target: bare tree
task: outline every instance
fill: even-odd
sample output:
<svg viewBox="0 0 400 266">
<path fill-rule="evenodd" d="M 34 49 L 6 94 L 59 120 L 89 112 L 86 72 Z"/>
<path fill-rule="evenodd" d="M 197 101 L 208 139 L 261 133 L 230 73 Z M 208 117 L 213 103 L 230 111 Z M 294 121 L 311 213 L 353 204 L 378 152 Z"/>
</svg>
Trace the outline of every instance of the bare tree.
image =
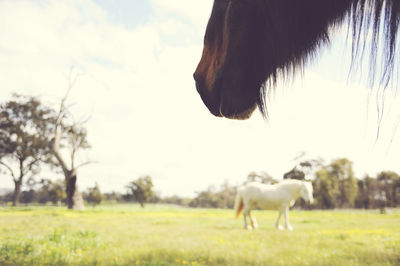
<svg viewBox="0 0 400 266">
<path fill-rule="evenodd" d="M 68 82 L 67 92 L 61 101 L 55 128 L 54 139 L 52 147 L 53 152 L 57 160 L 58 164 L 62 169 L 66 182 L 67 204 L 69 209 L 81 210 L 84 209 L 84 204 L 82 196 L 78 189 L 77 180 L 77 169 L 90 163 L 90 161 L 87 161 L 78 165 L 76 163 L 76 155 L 79 150 L 90 148 L 86 138 L 87 134 L 85 127 L 83 125 L 87 120 L 79 122 L 74 121 L 71 115 L 68 111 L 65 104 L 69 94 L 75 83 L 79 75 L 79 74 L 72 78 L 72 68 L 71 70 Z M 69 147 L 68 152 L 61 153 L 61 149 L 64 147 Z M 69 165 L 66 160 L 65 155 L 65 154 L 69 153 Z M 64 146 L 60 145 L 63 141 Z"/>
</svg>

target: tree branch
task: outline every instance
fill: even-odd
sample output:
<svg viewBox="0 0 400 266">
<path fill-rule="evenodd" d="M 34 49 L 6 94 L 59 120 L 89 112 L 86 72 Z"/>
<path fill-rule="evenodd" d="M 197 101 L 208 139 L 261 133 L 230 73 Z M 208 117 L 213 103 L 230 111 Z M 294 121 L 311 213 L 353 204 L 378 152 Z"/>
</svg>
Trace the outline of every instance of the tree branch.
<svg viewBox="0 0 400 266">
<path fill-rule="evenodd" d="M 11 167 L 4 163 L 5 162 L 0 161 L 0 164 L 7 168 L 9 171 L 15 183 L 16 181 L 17 183 L 17 180 L 13 171 Z"/>
<path fill-rule="evenodd" d="M 32 170 L 33 165 L 34 165 L 39 161 L 41 160 L 39 158 L 35 158 L 32 162 L 27 165 L 27 167 L 29 171 Z"/>
<path fill-rule="evenodd" d="M 75 137 L 75 132 L 72 132 L 73 136 L 72 150 L 70 155 L 71 159 L 71 168 L 68 167 L 64 159 L 61 154 L 60 149 L 60 145 L 62 134 L 62 121 L 65 116 L 66 110 L 65 104 L 71 90 L 74 86 L 77 80 L 80 75 L 79 73 L 73 77 L 72 73 L 74 68 L 71 67 L 68 78 L 68 86 L 67 91 L 61 101 L 60 106 L 59 112 L 56 123 L 55 131 L 55 135 L 53 145 L 53 150 L 54 154 L 61 166 L 64 172 L 67 176 L 69 172 L 73 171 L 77 168 L 74 165 L 75 158 L 76 148 L 74 144 L 76 136 Z M 74 131 L 75 122 L 72 126 L 72 131 Z"/>
<path fill-rule="evenodd" d="M 75 161 L 75 156 L 77 149 L 76 142 L 77 144 L 77 134 L 75 130 L 75 123 L 74 123 L 71 130 L 72 134 L 71 147 L 71 168 L 74 169 Z"/>
<path fill-rule="evenodd" d="M 69 171 L 68 167 L 63 158 L 60 151 L 60 144 L 62 132 L 61 133 L 62 121 L 63 117 L 64 119 L 65 113 L 65 103 L 69 94 L 73 84 L 76 80 L 72 83 L 71 82 L 71 77 L 72 67 L 70 73 L 69 78 L 69 82 L 67 91 L 61 101 L 59 112 L 56 122 L 55 131 L 55 135 L 53 145 L 53 151 L 56 158 L 60 164 L 65 174 L 67 175 Z"/>
<path fill-rule="evenodd" d="M 94 163 L 99 163 L 96 161 L 88 161 L 83 163 L 82 163 L 75 167 L 75 169 L 77 169 L 83 166 Z"/>
<path fill-rule="evenodd" d="M 61 120 L 58 119 L 57 122 L 55 132 L 55 136 L 53 144 L 53 151 L 56 158 L 60 164 L 64 172 L 65 173 L 69 172 L 68 166 L 66 164 L 64 160 L 61 155 L 60 150 L 61 128 L 60 130 L 61 124 L 60 126 Z"/>
</svg>

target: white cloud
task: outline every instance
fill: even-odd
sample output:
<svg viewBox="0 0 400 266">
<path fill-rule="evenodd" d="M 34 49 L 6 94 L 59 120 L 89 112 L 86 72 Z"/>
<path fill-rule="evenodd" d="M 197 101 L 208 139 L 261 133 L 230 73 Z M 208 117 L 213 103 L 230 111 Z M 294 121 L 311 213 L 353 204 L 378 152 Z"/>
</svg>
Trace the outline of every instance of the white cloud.
<svg viewBox="0 0 400 266">
<path fill-rule="evenodd" d="M 169 17 L 178 17 L 185 20 L 190 23 L 198 29 L 204 27 L 208 20 L 211 10 L 213 2 L 212 0 L 194 1 L 189 1 L 171 0 L 167 1 L 161 0 L 151 0 L 154 6 L 155 12 L 158 17 L 168 16 Z"/>
</svg>

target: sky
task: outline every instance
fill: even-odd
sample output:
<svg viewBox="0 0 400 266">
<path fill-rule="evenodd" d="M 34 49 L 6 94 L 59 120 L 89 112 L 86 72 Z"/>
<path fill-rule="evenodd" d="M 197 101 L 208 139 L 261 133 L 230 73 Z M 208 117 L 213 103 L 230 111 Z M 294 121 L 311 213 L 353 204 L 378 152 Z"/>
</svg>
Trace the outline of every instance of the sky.
<svg viewBox="0 0 400 266">
<path fill-rule="evenodd" d="M 204 32 L 212 7 L 212 0 L 82 0 L 60 1 L 53 0 L 15 1 L 2 0 L 0 4 L 0 23 L 2 30 L 0 37 L 0 99 L 7 102 L 13 92 L 39 97 L 44 103 L 57 107 L 67 88 L 69 74 L 79 75 L 68 99 L 68 105 L 77 120 L 87 117 L 88 140 L 93 148 L 79 154 L 79 162 L 91 161 L 96 162 L 79 169 L 78 182 L 81 191 L 97 183 L 103 192 L 117 191 L 125 192 L 127 183 L 141 176 L 150 175 L 157 191 L 163 196 L 177 195 L 190 197 L 212 185 L 218 186 L 227 180 L 232 185 L 242 184 L 250 171 L 266 171 L 278 180 L 298 162 L 293 158 L 304 152 L 308 158 L 322 157 L 327 163 L 336 158 L 346 157 L 353 161 L 357 176 L 373 175 L 382 170 L 400 171 L 400 134 L 397 128 L 400 122 L 400 101 L 395 89 L 382 90 L 369 88 L 361 77 L 365 77 L 367 73 L 357 72 L 348 78 L 350 49 L 346 43 L 344 30 L 333 32 L 331 46 L 320 50 L 316 58 L 305 70 L 303 76 L 296 76 L 292 81 L 280 82 L 269 98 L 268 120 L 264 120 L 257 110 L 246 122 L 213 117 L 204 105 L 196 91 L 192 75 L 201 56 Z M 0 175 L 0 188 L 13 188 L 10 176 Z M 60 174 L 44 170 L 41 176 L 53 179 L 63 178 Z M 379 139 L 377 133 L 379 114 L 383 114 L 380 124 Z"/>
</svg>

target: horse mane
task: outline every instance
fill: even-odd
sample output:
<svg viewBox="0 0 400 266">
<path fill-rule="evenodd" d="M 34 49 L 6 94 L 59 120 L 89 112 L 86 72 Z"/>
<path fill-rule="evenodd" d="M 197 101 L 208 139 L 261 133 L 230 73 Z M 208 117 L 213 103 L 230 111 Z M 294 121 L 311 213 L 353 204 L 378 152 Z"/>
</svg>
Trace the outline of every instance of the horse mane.
<svg viewBox="0 0 400 266">
<path fill-rule="evenodd" d="M 282 186 L 283 187 L 287 187 L 291 189 L 293 188 L 297 190 L 303 183 L 304 181 L 299 180 L 295 179 L 285 179 L 275 185 L 278 187 Z"/>
<path fill-rule="evenodd" d="M 304 67 L 316 56 L 318 49 L 322 46 L 330 43 L 329 31 L 348 21 L 347 36 L 351 37 L 352 58 L 350 69 L 350 73 L 355 70 L 358 64 L 362 63 L 367 48 L 369 48 L 369 86 L 379 85 L 386 89 L 390 82 L 395 65 L 395 57 L 397 49 L 397 37 L 399 29 L 400 11 L 400 0 L 328 0 L 324 1 L 318 0 L 269 1 L 263 0 L 262 12 L 267 24 L 273 24 L 273 28 L 289 20 L 293 25 L 302 24 L 303 28 L 312 28 L 308 31 L 299 31 L 295 28 L 286 36 L 279 35 L 279 31 L 275 28 L 276 32 L 266 32 L 274 37 L 279 36 L 275 52 L 277 61 L 267 61 L 265 66 L 267 75 L 260 91 L 258 106 L 263 116 L 267 118 L 266 102 L 267 96 L 276 85 L 278 78 L 285 80 L 292 78 L 298 72 L 304 73 Z M 271 14 L 276 10 L 285 10 L 285 16 Z M 374 80 L 379 66 L 380 77 L 378 83 Z M 310 15 L 315 21 L 311 23 L 307 20 Z"/>
</svg>

